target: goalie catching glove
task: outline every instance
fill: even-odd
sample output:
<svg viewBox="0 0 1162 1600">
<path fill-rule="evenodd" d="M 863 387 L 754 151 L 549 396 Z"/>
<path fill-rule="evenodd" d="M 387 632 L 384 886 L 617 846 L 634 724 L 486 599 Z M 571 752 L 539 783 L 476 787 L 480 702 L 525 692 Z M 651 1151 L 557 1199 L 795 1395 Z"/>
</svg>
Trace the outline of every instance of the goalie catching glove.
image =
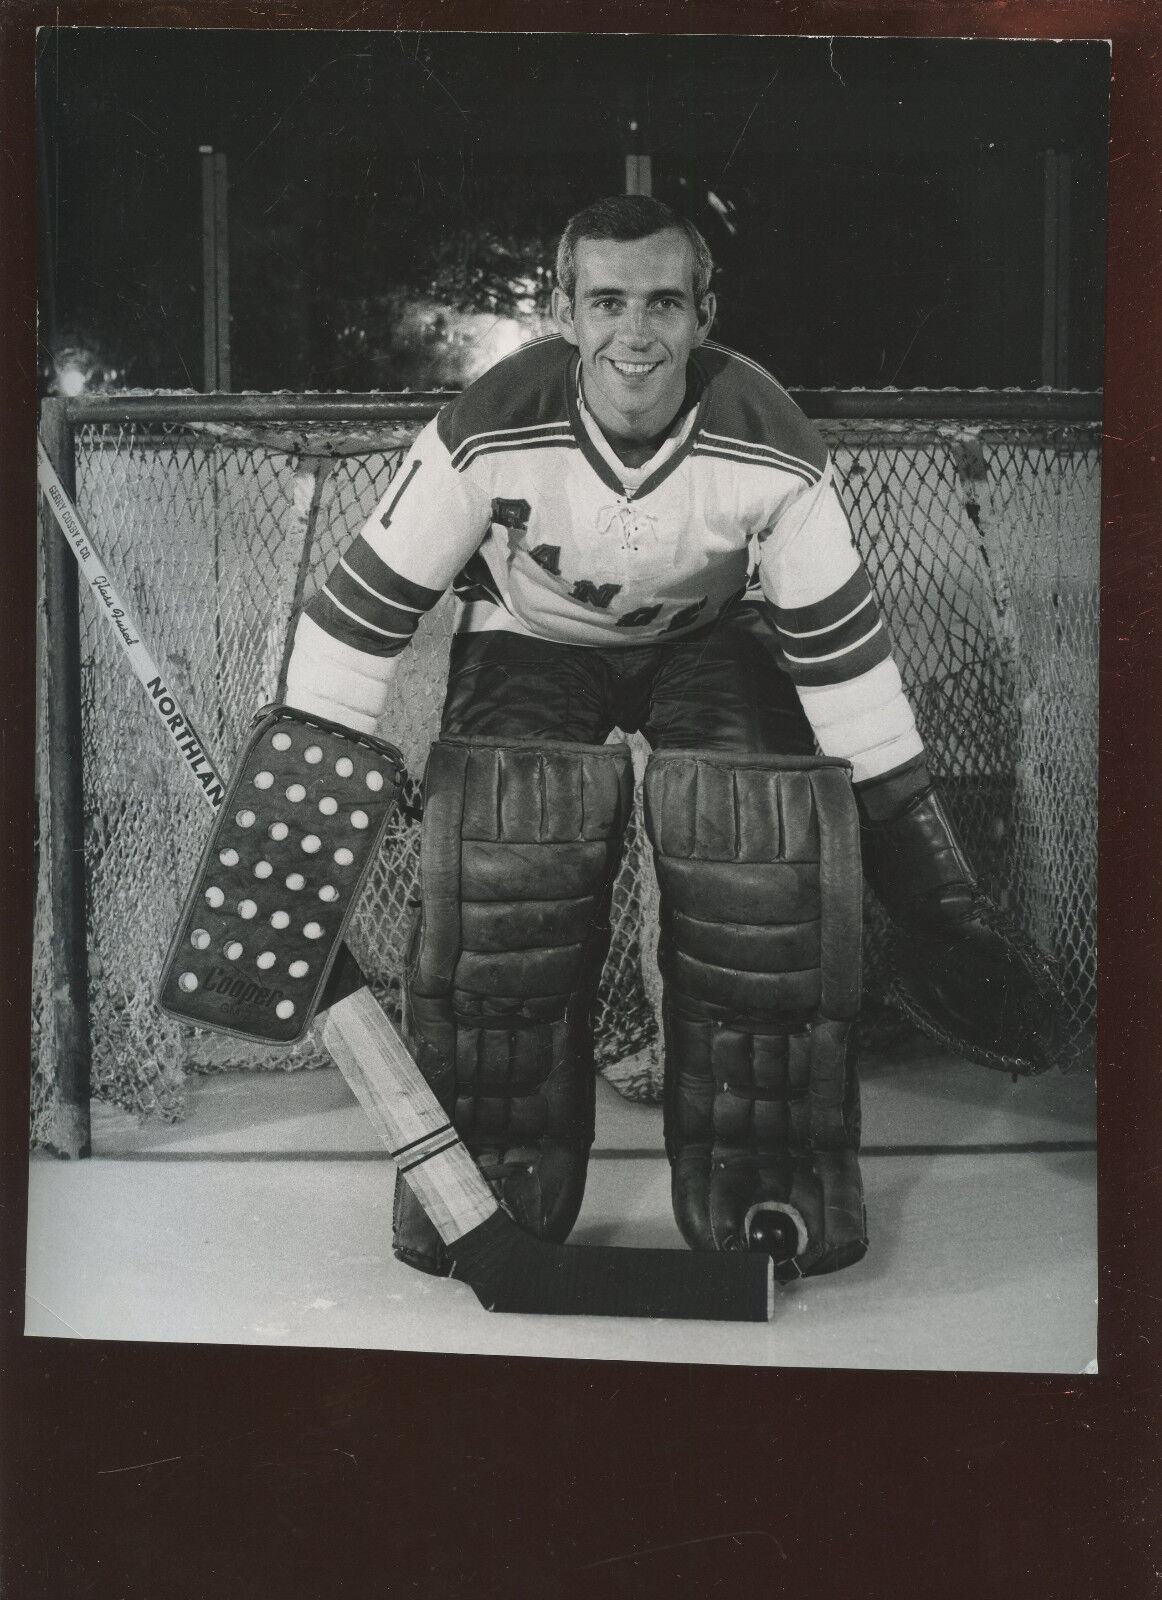
<svg viewBox="0 0 1162 1600">
<path fill-rule="evenodd" d="M 980 889 L 935 789 L 928 783 L 896 811 L 876 818 L 861 795 L 863 864 L 865 876 L 894 923 L 890 947 L 893 1001 L 928 1035 L 983 1065 L 1022 1074 L 1038 1074 L 1055 1066 L 1065 1046 L 1064 1001 L 1048 964 Z"/>
</svg>

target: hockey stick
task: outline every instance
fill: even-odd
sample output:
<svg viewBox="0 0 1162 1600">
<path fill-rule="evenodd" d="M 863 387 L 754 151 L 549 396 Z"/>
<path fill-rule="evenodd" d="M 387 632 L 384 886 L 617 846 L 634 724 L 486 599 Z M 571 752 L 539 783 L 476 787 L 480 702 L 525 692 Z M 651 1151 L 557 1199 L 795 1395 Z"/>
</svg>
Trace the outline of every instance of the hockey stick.
<svg viewBox="0 0 1162 1600">
<path fill-rule="evenodd" d="M 319 1010 L 326 1012 L 321 1039 L 448 1248 L 455 1275 L 468 1283 L 487 1310 L 766 1322 L 773 1307 L 774 1269 L 768 1256 L 741 1252 L 726 1254 L 553 1245 L 521 1231 L 502 1209 L 346 949 Z M 102 600 L 104 615 L 175 745 L 197 776 L 206 801 L 216 812 L 226 791 L 191 723 L 151 657 L 43 447 L 38 440 L 38 480 L 57 521 L 85 576 Z"/>
</svg>

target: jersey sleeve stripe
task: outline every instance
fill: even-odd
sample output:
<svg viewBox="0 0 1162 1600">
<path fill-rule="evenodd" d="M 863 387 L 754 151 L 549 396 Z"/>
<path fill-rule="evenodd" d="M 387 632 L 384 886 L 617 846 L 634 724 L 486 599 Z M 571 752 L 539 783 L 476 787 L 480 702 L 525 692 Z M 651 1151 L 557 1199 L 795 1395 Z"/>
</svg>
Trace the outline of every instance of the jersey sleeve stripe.
<svg viewBox="0 0 1162 1600">
<path fill-rule="evenodd" d="M 831 662 L 851 653 L 870 640 L 877 632 L 882 631 L 882 621 L 872 612 L 871 627 L 866 627 L 867 617 L 860 619 L 828 636 L 826 643 L 836 648 L 822 649 L 822 640 L 806 648 L 800 645 L 794 652 L 788 649 L 781 639 L 784 659 L 795 666 Z"/>
<path fill-rule="evenodd" d="M 776 624 L 782 637 L 799 642 L 825 635 L 830 635 L 833 629 L 838 628 L 866 609 L 874 613 L 876 608 L 873 596 L 869 595 L 855 605 L 846 615 L 839 618 L 834 623 L 822 628 L 808 629 L 791 629 L 782 624 Z"/>
<path fill-rule="evenodd" d="M 406 640 L 410 638 L 415 628 L 414 618 L 411 626 L 400 628 L 390 629 L 379 623 L 374 623 L 362 616 L 359 612 L 340 601 L 329 584 L 325 584 L 322 591 L 329 601 L 349 618 L 370 631 L 385 638 Z"/>
<path fill-rule="evenodd" d="M 335 600 L 324 585 L 306 604 L 303 613 L 332 638 L 365 654 L 381 657 L 395 656 L 406 647 L 412 636 L 412 629 L 402 634 L 392 634 L 371 625 Z"/>
<path fill-rule="evenodd" d="M 865 568 L 858 567 L 839 588 L 817 601 L 799 607 L 785 607 L 771 604 L 771 614 L 777 628 L 794 637 L 817 634 L 842 623 L 870 598 L 875 599 Z"/>
<path fill-rule="evenodd" d="M 535 450 L 554 447 L 577 448 L 577 443 L 570 430 L 561 434 L 543 434 L 517 439 L 502 439 L 488 438 L 476 443 L 472 448 L 459 451 L 452 459 L 455 470 L 462 471 L 480 456 L 515 450 Z"/>
<path fill-rule="evenodd" d="M 372 630 L 391 636 L 409 637 L 415 632 L 421 613 L 413 610 L 397 608 L 370 594 L 341 568 L 334 571 L 323 588 L 323 592 L 349 615 L 360 620 Z"/>
<path fill-rule="evenodd" d="M 425 612 L 431 609 L 441 597 L 441 591 L 418 583 L 399 574 L 382 559 L 364 537 L 360 536 L 353 543 L 340 563 L 368 590 L 388 603 L 405 609 Z"/>
<path fill-rule="evenodd" d="M 440 597 L 439 592 L 411 582 L 395 574 L 360 537 L 307 606 L 306 612 L 327 634 L 357 649 L 380 656 L 396 654 L 409 643 L 421 618 Z M 379 587 L 374 587 L 365 574 L 373 574 Z"/>
<path fill-rule="evenodd" d="M 714 433 L 704 429 L 700 439 L 712 442 L 710 448 L 720 447 L 772 461 L 789 469 L 805 471 L 811 475 L 813 481 L 818 481 L 823 475 L 822 470 L 809 461 L 773 446 Z"/>
<path fill-rule="evenodd" d="M 347 576 L 377 601 L 384 604 L 391 604 L 395 610 L 418 614 L 422 614 L 427 608 L 423 608 L 390 601 L 376 590 L 355 572 L 346 559 L 341 559 L 338 565 Z M 337 574 L 332 574 L 333 581 Z"/>
<path fill-rule="evenodd" d="M 788 674 L 798 687 L 816 687 L 843 683 L 861 676 L 880 663 L 891 658 L 891 643 L 887 631 L 880 622 L 866 638 L 831 659 L 818 659 L 812 662 L 797 662 L 783 656 Z"/>
<path fill-rule="evenodd" d="M 783 460 L 773 459 L 767 455 L 751 454 L 742 448 L 710 445 L 698 440 L 694 445 L 692 453 L 699 456 L 709 456 L 782 471 L 797 477 L 812 487 L 820 481 L 821 472 L 790 457 Z"/>
<path fill-rule="evenodd" d="M 503 446 L 516 447 L 536 441 L 555 439 L 570 439 L 572 430 L 568 424 L 539 423 L 516 428 L 491 430 L 474 434 L 463 440 L 450 457 L 453 466 L 459 468 L 464 464 L 465 458 L 478 454 L 481 450 Z"/>
<path fill-rule="evenodd" d="M 878 609 L 871 597 L 844 620 L 829 628 L 820 630 L 806 636 L 789 634 L 776 623 L 775 629 L 779 644 L 788 660 L 802 662 L 829 659 L 867 638 L 881 625 Z"/>
<path fill-rule="evenodd" d="M 785 668 L 797 686 L 817 686 L 841 683 L 856 677 L 891 655 L 891 639 L 882 619 L 865 569 L 859 566 L 849 579 L 830 595 L 810 605 L 798 607 L 768 606 Z"/>
</svg>

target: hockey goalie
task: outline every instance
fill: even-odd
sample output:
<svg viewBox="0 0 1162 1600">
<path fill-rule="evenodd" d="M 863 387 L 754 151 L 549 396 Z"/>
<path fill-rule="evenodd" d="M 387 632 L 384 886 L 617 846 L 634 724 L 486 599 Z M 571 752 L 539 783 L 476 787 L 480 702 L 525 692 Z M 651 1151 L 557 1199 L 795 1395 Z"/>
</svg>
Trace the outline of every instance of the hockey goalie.
<svg viewBox="0 0 1162 1600">
<path fill-rule="evenodd" d="M 834 1271 L 860 1259 L 868 1244 L 859 1163 L 859 1093 L 851 1037 L 860 999 L 860 921 L 863 874 L 894 921 L 897 993 L 914 1019 L 959 1051 L 1016 1072 L 1039 1072 L 1054 1062 L 1057 1013 L 1052 984 L 982 896 L 934 788 L 877 603 L 852 541 L 823 442 L 783 389 L 756 363 L 713 342 L 712 258 L 698 230 L 658 201 L 633 195 L 595 202 L 570 220 L 558 248 L 554 335 L 525 346 L 487 372 L 425 427 L 382 501 L 298 619 L 286 686 L 289 707 L 360 736 L 392 738 L 380 721 L 392 672 L 420 621 L 451 585 L 459 601 L 441 729 L 425 771 L 420 903 L 405 973 L 405 1036 L 420 1070 L 505 1211 L 534 1237 L 564 1242 L 581 1208 L 594 1125 L 592 1006 L 608 937 L 610 896 L 633 796 L 629 752 L 611 733 L 640 731 L 653 751 L 644 778 L 645 814 L 660 886 L 665 1069 L 664 1126 L 676 1222 L 694 1250 L 768 1252 L 783 1278 Z M 396 1185 L 393 1249 L 411 1267 L 449 1272 L 448 1250 L 406 1181 Z"/>
</svg>

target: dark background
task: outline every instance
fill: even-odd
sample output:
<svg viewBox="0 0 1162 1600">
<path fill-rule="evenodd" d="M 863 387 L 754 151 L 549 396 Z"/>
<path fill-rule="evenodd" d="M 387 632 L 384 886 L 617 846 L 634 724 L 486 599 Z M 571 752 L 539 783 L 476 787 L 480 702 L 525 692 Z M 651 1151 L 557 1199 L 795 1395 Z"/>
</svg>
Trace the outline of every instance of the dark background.
<svg viewBox="0 0 1162 1600">
<path fill-rule="evenodd" d="M 1159 1324 L 1162 1209 L 1158 1179 L 1159 887 L 1162 883 L 1162 648 L 1162 473 L 1157 466 L 1162 429 L 1162 11 L 1133 0 L 800 0 L 742 9 L 726 0 L 637 0 L 633 23 L 660 30 L 1062 35 L 1113 39 L 1102 577 L 1100 1377 L 790 1371 L 479 1359 L 370 1352 L 124 1345 L 21 1338 L 31 904 L 32 724 L 36 397 L 34 25 L 60 22 L 330 26 L 350 16 L 371 27 L 625 27 L 602 0 L 349 0 L 214 0 L 12 0 L 0 9 L 0 273 L 7 316 L 0 345 L 0 527 L 7 608 L 0 636 L 0 785 L 6 813 L 0 1002 L 4 1146 L 3 1455 L 0 1459 L 0 1562 L 5 1600 L 207 1600 L 333 1600 L 368 1596 L 425 1600 L 847 1600 L 1096 1600 L 1143 1600 L 1157 1591 L 1159 1568 Z M 836 38 L 838 64 L 854 41 Z"/>
<path fill-rule="evenodd" d="M 1064 288 L 1069 354 L 1056 382 L 1100 387 L 1109 52 L 1102 42 L 409 33 L 44 29 L 38 43 L 42 194 L 42 367 L 51 386 L 53 356 L 79 351 L 95 386 L 202 387 L 201 143 L 228 155 L 234 389 L 435 387 L 459 374 L 447 348 L 463 311 L 509 316 L 520 304 L 546 306 L 556 237 L 571 210 L 624 186 L 627 150 L 651 154 L 654 193 L 694 218 L 718 259 L 719 338 L 752 354 L 792 386 L 1036 386 L 1045 380 L 1041 352 L 1046 151 L 1069 159 L 1069 233 Z M 419 305 L 422 337 L 406 339 L 401 311 Z"/>
</svg>

